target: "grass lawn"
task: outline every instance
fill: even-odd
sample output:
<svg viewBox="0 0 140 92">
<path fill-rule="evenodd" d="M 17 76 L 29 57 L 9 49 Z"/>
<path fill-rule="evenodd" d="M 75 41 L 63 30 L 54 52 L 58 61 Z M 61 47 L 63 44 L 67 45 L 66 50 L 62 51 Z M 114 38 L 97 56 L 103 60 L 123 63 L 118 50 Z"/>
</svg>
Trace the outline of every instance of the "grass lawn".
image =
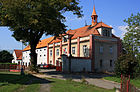
<svg viewBox="0 0 140 92">
<path fill-rule="evenodd" d="M 20 73 L 3 72 L 0 72 L 0 92 L 39 92 L 40 89 L 40 85 L 42 81 L 35 77 L 31 75 L 26 74 L 25 76 L 21 76 Z M 77 82 L 75 82 L 68 80 L 52 79 L 48 79 L 52 82 L 50 82 L 51 92 L 115 92 L 115 90 L 109 90 L 97 87 L 92 85 L 88 85 Z"/>
<path fill-rule="evenodd" d="M 32 81 L 32 83 L 29 83 L 31 79 L 35 78 L 34 77 L 30 75 L 20 76 L 20 73 L 3 72 L 0 72 L 0 92 L 38 92 L 39 88 L 40 88 L 39 81 Z"/>
<path fill-rule="evenodd" d="M 120 83 L 121 82 L 121 78 L 120 78 L 113 76 L 111 77 L 104 77 L 105 80 L 108 80 Z M 137 87 L 140 88 L 140 78 L 135 78 L 137 79 L 131 79 L 130 82 Z"/>
<path fill-rule="evenodd" d="M 52 87 L 51 88 L 51 92 L 115 92 L 115 90 L 109 90 L 97 87 L 92 85 L 88 85 L 77 82 L 72 81 L 68 80 L 64 80 L 54 79 L 50 79 L 54 82 L 51 83 Z"/>
</svg>

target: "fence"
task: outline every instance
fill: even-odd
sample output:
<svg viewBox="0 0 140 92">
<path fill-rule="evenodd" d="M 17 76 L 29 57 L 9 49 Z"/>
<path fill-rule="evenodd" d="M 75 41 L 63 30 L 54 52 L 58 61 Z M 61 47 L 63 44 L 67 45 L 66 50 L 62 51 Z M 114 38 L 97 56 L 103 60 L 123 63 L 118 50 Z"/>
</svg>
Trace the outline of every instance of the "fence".
<svg viewBox="0 0 140 92">
<path fill-rule="evenodd" d="M 13 72 L 20 72 L 21 71 L 21 67 L 23 67 L 24 70 L 25 68 L 25 66 L 17 65 L 10 65 L 10 70 L 8 71 Z"/>
<path fill-rule="evenodd" d="M 128 77 L 121 75 L 121 92 L 140 92 L 140 90 L 137 89 L 139 88 L 137 88 L 132 84 L 130 82 L 130 76 L 126 76 Z"/>
</svg>

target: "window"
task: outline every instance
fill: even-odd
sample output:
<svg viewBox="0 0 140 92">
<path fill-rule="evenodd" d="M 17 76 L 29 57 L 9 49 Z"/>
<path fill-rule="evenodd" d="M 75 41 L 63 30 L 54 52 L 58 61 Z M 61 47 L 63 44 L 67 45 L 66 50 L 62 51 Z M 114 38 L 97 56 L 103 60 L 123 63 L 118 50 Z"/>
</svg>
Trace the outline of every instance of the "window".
<svg viewBox="0 0 140 92">
<path fill-rule="evenodd" d="M 45 53 L 44 56 L 46 56 Z"/>
<path fill-rule="evenodd" d="M 67 54 L 67 50 L 68 49 L 64 48 L 64 54 Z"/>
<path fill-rule="evenodd" d="M 46 49 L 43 50 L 46 51 Z"/>
<path fill-rule="evenodd" d="M 84 57 L 87 57 L 88 55 L 87 49 L 87 45 L 83 45 L 83 49 Z"/>
<path fill-rule="evenodd" d="M 103 31 L 103 36 L 108 36 L 109 38 L 110 34 L 110 31 L 106 30 Z"/>
<path fill-rule="evenodd" d="M 103 46 L 100 46 L 100 53 L 103 53 Z"/>
<path fill-rule="evenodd" d="M 75 47 L 72 47 L 72 54 L 75 54 Z"/>
<path fill-rule="evenodd" d="M 110 60 L 110 67 L 112 67 L 112 60 Z"/>
<path fill-rule="evenodd" d="M 41 58 L 41 55 L 40 56 Z"/>
<path fill-rule="evenodd" d="M 56 55 L 59 56 L 59 49 L 56 50 Z"/>
<path fill-rule="evenodd" d="M 38 50 L 35 51 L 38 52 Z"/>
<path fill-rule="evenodd" d="M 50 56 L 52 56 L 52 50 L 50 50 Z"/>
<path fill-rule="evenodd" d="M 111 45 L 110 48 L 109 52 L 112 54 L 113 52 L 113 47 Z"/>
<path fill-rule="evenodd" d="M 103 63 L 101 59 L 100 61 L 100 67 L 102 67 L 102 63 Z"/>
<path fill-rule="evenodd" d="M 42 51 L 41 49 L 40 51 Z"/>
</svg>

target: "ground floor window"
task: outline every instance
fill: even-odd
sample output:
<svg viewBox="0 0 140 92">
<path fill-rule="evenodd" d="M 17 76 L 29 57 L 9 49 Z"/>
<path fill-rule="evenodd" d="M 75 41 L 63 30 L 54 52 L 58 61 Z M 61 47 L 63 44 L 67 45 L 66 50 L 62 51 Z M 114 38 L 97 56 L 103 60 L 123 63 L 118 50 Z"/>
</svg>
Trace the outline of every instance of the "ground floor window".
<svg viewBox="0 0 140 92">
<path fill-rule="evenodd" d="M 101 59 L 100 61 L 100 66 L 102 69 L 102 65 L 103 61 Z"/>
<path fill-rule="evenodd" d="M 112 67 L 112 60 L 110 60 L 110 67 Z"/>
</svg>

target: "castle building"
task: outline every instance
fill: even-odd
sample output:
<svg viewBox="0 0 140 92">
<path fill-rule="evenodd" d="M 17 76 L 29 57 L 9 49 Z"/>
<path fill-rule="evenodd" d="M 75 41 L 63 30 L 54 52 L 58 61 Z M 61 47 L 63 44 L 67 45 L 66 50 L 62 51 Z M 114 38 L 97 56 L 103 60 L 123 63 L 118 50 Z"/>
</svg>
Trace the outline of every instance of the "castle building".
<svg viewBox="0 0 140 92">
<path fill-rule="evenodd" d="M 114 64 L 121 52 L 121 42 L 120 38 L 116 37 L 112 32 L 112 30 L 113 28 L 102 22 L 98 22 L 98 14 L 97 16 L 95 9 L 95 5 L 91 16 L 92 21 L 91 25 L 87 25 L 83 27 L 73 30 L 69 30 L 64 34 L 60 35 L 60 37 L 52 37 L 45 39 L 38 43 L 36 51 L 37 53 L 37 64 L 49 64 L 56 65 L 57 60 L 58 61 L 62 62 L 61 61 L 60 59 L 62 54 L 66 54 L 68 56 L 72 55 L 73 57 L 77 57 L 90 58 L 92 62 L 91 65 L 91 71 L 113 71 L 114 69 Z M 24 49 L 23 54 L 23 62 L 28 65 L 29 65 L 30 59 L 29 55 L 30 53 L 30 47 L 28 46 Z"/>
</svg>

